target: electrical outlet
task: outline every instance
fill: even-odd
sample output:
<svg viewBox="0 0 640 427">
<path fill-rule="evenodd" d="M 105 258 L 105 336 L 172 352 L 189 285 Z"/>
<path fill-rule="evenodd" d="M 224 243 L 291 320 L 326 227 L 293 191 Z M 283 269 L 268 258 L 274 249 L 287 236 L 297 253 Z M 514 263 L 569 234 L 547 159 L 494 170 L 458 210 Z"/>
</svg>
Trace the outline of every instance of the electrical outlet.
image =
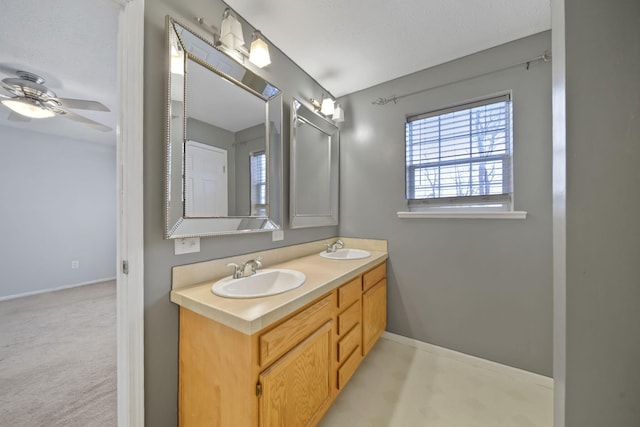
<svg viewBox="0 0 640 427">
<path fill-rule="evenodd" d="M 72 260 L 71 264 L 71 268 L 74 269 L 79 269 L 79 260 Z"/>
<path fill-rule="evenodd" d="M 274 230 L 272 233 L 272 241 L 280 241 L 284 240 L 284 231 L 282 230 Z"/>
<path fill-rule="evenodd" d="M 174 240 L 174 253 L 175 255 L 191 253 L 200 252 L 200 237 L 194 237 L 192 238 L 183 238 Z"/>
</svg>

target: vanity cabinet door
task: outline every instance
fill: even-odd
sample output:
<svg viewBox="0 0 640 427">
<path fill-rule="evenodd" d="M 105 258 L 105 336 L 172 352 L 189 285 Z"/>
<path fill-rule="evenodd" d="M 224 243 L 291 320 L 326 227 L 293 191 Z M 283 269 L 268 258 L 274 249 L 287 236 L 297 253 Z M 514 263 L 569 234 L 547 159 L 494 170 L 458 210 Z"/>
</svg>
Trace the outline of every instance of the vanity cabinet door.
<svg viewBox="0 0 640 427">
<path fill-rule="evenodd" d="M 363 333 L 363 355 L 367 354 L 386 328 L 387 308 L 387 286 L 386 279 L 383 279 L 371 287 L 363 294 L 362 309 L 362 315 L 363 319 L 362 323 Z"/>
<path fill-rule="evenodd" d="M 279 359 L 259 375 L 259 385 L 261 389 L 259 418 L 261 427 L 291 427 L 315 425 L 332 402 L 332 375 L 331 348 L 333 329 L 331 320 L 322 326 L 310 336 Z"/>
</svg>

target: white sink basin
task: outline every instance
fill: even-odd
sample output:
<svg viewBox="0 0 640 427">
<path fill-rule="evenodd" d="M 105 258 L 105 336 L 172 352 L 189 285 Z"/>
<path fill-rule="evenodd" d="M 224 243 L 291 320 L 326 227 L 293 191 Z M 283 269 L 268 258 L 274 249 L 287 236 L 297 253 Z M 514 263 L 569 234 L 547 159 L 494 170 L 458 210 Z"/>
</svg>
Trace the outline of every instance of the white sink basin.
<svg viewBox="0 0 640 427">
<path fill-rule="evenodd" d="M 371 253 L 365 250 L 357 249 L 345 248 L 336 250 L 335 252 L 328 252 L 324 251 L 320 253 L 320 256 L 328 259 L 347 260 L 367 258 L 367 257 L 371 256 Z"/>
<path fill-rule="evenodd" d="M 230 298 L 253 298 L 273 295 L 289 291 L 302 285 L 306 281 L 306 276 L 301 272 L 295 270 L 283 269 L 263 269 L 257 271 L 255 275 L 236 279 L 231 276 L 226 277 L 214 283 L 211 289 L 213 293 L 219 296 Z"/>
</svg>

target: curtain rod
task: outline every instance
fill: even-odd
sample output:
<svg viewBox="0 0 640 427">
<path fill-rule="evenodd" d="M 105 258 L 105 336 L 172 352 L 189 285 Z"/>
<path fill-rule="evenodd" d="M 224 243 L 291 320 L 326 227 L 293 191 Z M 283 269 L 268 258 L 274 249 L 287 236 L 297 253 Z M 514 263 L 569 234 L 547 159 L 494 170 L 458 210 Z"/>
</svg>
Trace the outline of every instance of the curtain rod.
<svg viewBox="0 0 640 427">
<path fill-rule="evenodd" d="M 539 61 L 549 62 L 551 59 L 551 51 L 547 50 L 542 54 L 534 58 L 514 64 L 480 74 L 435 86 L 396 96 L 395 95 L 387 98 L 379 98 L 373 101 L 372 104 L 379 105 L 384 105 L 390 102 L 397 103 L 398 100 L 411 96 L 435 89 L 446 86 L 462 82 L 480 77 L 497 72 L 523 65 L 526 65 L 526 69 L 529 70 L 531 63 Z"/>
</svg>

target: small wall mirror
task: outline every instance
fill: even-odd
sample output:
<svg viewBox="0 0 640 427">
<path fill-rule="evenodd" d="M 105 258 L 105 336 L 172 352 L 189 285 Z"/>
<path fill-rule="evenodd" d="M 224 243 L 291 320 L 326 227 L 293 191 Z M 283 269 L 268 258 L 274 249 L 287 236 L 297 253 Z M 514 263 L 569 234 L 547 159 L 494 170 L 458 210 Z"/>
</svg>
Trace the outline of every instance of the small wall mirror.
<svg viewBox="0 0 640 427">
<path fill-rule="evenodd" d="M 168 16 L 167 27 L 170 67 L 168 82 L 168 98 L 166 201 L 166 238 L 174 238 L 267 231 L 281 228 L 282 222 L 282 98 L 280 90 L 246 68 L 202 38 Z"/>
<path fill-rule="evenodd" d="M 292 102 L 291 123 L 290 180 L 290 228 L 296 228 L 338 225 L 339 177 L 339 131 L 336 126 L 311 110 L 294 98 Z"/>
</svg>

